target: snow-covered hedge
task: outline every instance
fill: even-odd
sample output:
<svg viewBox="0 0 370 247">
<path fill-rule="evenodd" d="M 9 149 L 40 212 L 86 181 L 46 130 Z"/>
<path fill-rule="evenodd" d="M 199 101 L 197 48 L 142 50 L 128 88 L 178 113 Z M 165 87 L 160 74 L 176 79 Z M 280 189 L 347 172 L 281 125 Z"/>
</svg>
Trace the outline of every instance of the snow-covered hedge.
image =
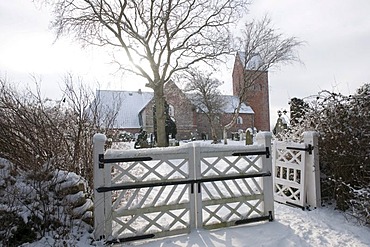
<svg viewBox="0 0 370 247">
<path fill-rule="evenodd" d="M 284 138 L 297 139 L 304 130 L 317 130 L 320 134 L 319 146 L 320 158 L 320 165 L 322 176 L 322 199 L 335 200 L 338 209 L 345 211 L 356 217 L 363 223 L 370 224 L 370 84 L 366 84 L 357 90 L 357 94 L 346 96 L 341 94 L 324 91 L 320 92 L 314 99 L 306 100 L 306 104 L 302 104 L 300 109 L 293 109 L 301 114 L 291 114 L 300 117 L 291 119 L 292 126 Z"/>
</svg>

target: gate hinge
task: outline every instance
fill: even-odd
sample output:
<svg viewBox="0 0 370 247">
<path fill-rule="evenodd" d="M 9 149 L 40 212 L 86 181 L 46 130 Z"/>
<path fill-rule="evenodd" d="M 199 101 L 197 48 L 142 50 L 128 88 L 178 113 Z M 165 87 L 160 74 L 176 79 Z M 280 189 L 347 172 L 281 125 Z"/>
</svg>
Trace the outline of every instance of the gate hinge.
<svg viewBox="0 0 370 247">
<path fill-rule="evenodd" d="M 311 156 L 312 154 L 313 149 L 314 151 L 314 146 L 311 145 L 311 144 L 307 144 L 309 145 L 305 148 L 288 147 L 285 149 L 294 150 L 305 151 L 309 153 Z"/>
<path fill-rule="evenodd" d="M 98 159 L 99 157 L 99 169 L 104 169 L 104 154 L 99 154 Z"/>
<path fill-rule="evenodd" d="M 270 152 L 269 147 L 266 147 L 266 158 L 269 158 L 270 156 Z"/>
<path fill-rule="evenodd" d="M 274 220 L 273 218 L 272 211 L 269 211 L 269 214 L 268 219 L 270 222 Z"/>
</svg>

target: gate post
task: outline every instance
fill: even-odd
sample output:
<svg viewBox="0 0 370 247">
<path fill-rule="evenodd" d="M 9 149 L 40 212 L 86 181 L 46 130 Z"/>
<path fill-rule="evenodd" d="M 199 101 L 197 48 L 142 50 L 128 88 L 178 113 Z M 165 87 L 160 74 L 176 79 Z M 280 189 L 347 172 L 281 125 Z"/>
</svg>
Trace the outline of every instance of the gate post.
<svg viewBox="0 0 370 247">
<path fill-rule="evenodd" d="M 94 238 L 97 240 L 104 238 L 105 225 L 104 212 L 104 193 L 97 193 L 97 188 L 104 186 L 104 176 L 103 169 L 99 169 L 99 154 L 104 154 L 104 146 L 106 139 L 106 135 L 97 133 L 93 137 L 93 159 L 94 163 L 93 172 L 93 176 L 94 198 Z"/>
<path fill-rule="evenodd" d="M 263 189 L 264 193 L 264 211 L 265 215 L 269 215 L 273 218 L 268 219 L 271 221 L 274 219 L 274 198 L 273 191 L 272 162 L 271 141 L 272 137 L 272 133 L 270 132 L 259 132 L 256 136 L 256 138 L 257 144 L 262 145 L 267 148 L 266 149 L 267 153 L 266 156 L 261 156 L 262 162 L 262 172 L 270 172 L 271 174 L 270 176 L 266 176 L 262 178 Z"/>
<path fill-rule="evenodd" d="M 306 158 L 305 157 L 306 163 L 305 169 L 306 179 L 306 185 L 307 197 L 306 201 L 307 205 L 316 208 L 321 206 L 321 200 L 320 177 L 319 159 L 318 140 L 318 133 L 314 131 L 308 131 L 304 133 L 304 142 L 306 146 L 310 144 L 313 147 L 312 154 L 305 152 Z"/>
<path fill-rule="evenodd" d="M 190 186 L 193 186 L 193 188 L 195 203 L 194 202 L 195 208 L 195 214 L 193 214 L 195 217 L 195 228 L 197 229 L 202 228 L 203 224 L 203 213 L 202 215 L 203 210 L 202 199 L 201 189 L 201 185 L 200 183 L 196 183 Z M 201 147 L 200 143 L 193 143 L 192 145 L 193 153 L 193 157 L 194 159 L 192 163 L 194 171 L 193 173 L 194 179 L 198 180 L 202 178 L 201 169 Z"/>
</svg>

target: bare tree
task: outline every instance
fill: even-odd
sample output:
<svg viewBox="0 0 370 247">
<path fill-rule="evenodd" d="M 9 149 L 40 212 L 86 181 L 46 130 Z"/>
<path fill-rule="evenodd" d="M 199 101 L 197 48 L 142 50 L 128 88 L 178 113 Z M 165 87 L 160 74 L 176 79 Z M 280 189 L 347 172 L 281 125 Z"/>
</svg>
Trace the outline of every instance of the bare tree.
<svg viewBox="0 0 370 247">
<path fill-rule="evenodd" d="M 198 70 L 193 69 L 193 70 L 188 71 L 187 81 L 188 81 L 185 87 L 185 91 L 191 93 L 190 97 L 195 104 L 198 110 L 202 112 L 206 117 L 210 125 L 212 138 L 214 143 L 217 143 L 218 139 L 216 129 L 220 124 L 219 120 L 224 108 L 225 104 L 224 98 L 222 96 L 219 88 L 222 84 L 222 82 L 218 80 L 211 77 L 213 73 L 205 73 Z"/>
<path fill-rule="evenodd" d="M 235 46 L 241 57 L 241 61 L 243 65 L 243 78 L 238 91 L 239 103 L 236 107 L 232 120 L 228 124 L 224 126 L 224 143 L 227 144 L 227 131 L 236 123 L 242 103 L 246 102 L 253 92 L 253 88 L 260 77 L 265 74 L 268 70 L 277 66 L 294 62 L 300 62 L 297 50 L 304 43 L 295 37 L 289 37 L 285 38 L 283 34 L 278 32 L 272 25 L 271 20 L 268 16 L 264 16 L 261 20 L 255 20 L 246 23 L 244 28 L 242 31 L 242 35 Z"/>
<path fill-rule="evenodd" d="M 57 101 L 46 99 L 42 96 L 40 87 L 36 83 L 36 90 L 33 91 L 29 89 L 21 92 L 15 88 L 5 79 L 0 78 L 0 156 L 12 162 L 23 170 L 32 171 L 36 174 L 44 172 L 40 167 L 52 168 L 72 171 L 86 178 L 92 185 L 92 171 L 91 167 L 92 157 L 91 143 L 93 135 L 97 132 L 106 132 L 113 126 L 104 126 L 104 130 L 99 124 L 103 116 L 99 111 L 99 102 L 91 103 L 93 96 L 92 92 L 80 83 L 78 87 L 73 75 L 67 75 L 65 79 L 65 86 L 63 90 L 63 99 Z M 107 122 L 114 123 L 115 113 L 108 116 L 104 116 Z"/>
<path fill-rule="evenodd" d="M 164 146 L 166 142 L 165 131 L 165 115 L 163 85 L 176 73 L 186 69 L 198 62 L 209 64 L 219 59 L 221 55 L 230 53 L 229 41 L 230 39 L 229 26 L 236 23 L 246 11 L 250 0 L 221 0 L 217 1 L 199 0 L 164 0 L 160 1 L 148 0 L 38 0 L 49 2 L 55 8 L 54 12 L 55 18 L 51 26 L 57 31 L 57 37 L 66 34 L 73 33 L 78 40 L 82 40 L 86 44 L 101 46 L 108 46 L 114 48 L 128 58 L 132 65 L 131 67 L 121 67 L 121 69 L 127 70 L 146 79 L 146 86 L 153 89 L 157 109 L 158 137 L 158 146 Z M 117 61 L 120 65 L 123 61 Z"/>
</svg>

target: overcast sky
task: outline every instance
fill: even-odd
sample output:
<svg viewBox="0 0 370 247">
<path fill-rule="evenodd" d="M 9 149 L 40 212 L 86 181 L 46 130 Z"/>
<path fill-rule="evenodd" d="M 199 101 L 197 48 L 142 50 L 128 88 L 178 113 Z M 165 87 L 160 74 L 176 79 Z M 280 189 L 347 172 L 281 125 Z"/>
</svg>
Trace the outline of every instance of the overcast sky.
<svg viewBox="0 0 370 247">
<path fill-rule="evenodd" d="M 266 14 L 270 16 L 276 29 L 288 36 L 295 36 L 307 44 L 300 49 L 300 58 L 304 64 L 295 64 L 282 67 L 269 73 L 270 99 L 272 122 L 276 122 L 276 111 L 280 109 L 288 109 L 288 100 L 293 97 L 306 97 L 324 89 L 348 94 L 353 93 L 362 84 L 370 82 L 370 0 L 362 0 L 255 0 L 250 7 L 249 18 L 260 18 Z M 51 13 L 46 9 L 36 5 L 30 0 L 0 0 L 0 75 L 5 76 L 14 83 L 23 84 L 30 81 L 29 73 L 41 77 L 43 91 L 47 97 L 57 97 L 63 75 L 70 72 L 83 78 L 84 82 L 90 82 L 94 87 L 97 80 L 102 89 L 122 89 L 137 90 L 139 86 L 136 79 L 114 76 L 114 68 L 110 63 L 110 57 L 102 50 L 82 49 L 74 42 L 66 37 L 54 43 L 55 35 L 49 28 Z M 221 69 L 225 71 L 221 77 L 225 81 L 224 92 L 231 95 L 231 70 Z"/>
</svg>

